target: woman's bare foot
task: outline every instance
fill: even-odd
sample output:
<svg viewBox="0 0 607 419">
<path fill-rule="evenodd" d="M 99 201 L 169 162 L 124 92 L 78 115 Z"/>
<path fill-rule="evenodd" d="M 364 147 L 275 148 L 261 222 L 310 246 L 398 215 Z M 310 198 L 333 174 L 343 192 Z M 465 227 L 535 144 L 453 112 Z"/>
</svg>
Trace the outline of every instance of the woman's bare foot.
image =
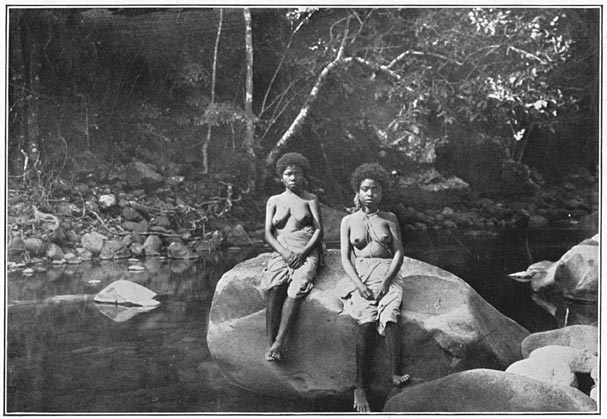
<svg viewBox="0 0 607 419">
<path fill-rule="evenodd" d="M 410 379 L 410 375 L 408 374 L 399 375 L 393 374 L 391 377 L 392 384 L 395 386 L 399 386 L 403 385 Z"/>
<path fill-rule="evenodd" d="M 282 356 L 282 347 L 276 342 L 274 342 L 265 354 L 265 359 L 268 361 L 280 361 Z"/>
<path fill-rule="evenodd" d="M 369 412 L 371 411 L 368 403 L 364 389 L 360 388 L 356 388 L 354 392 L 354 406 L 353 404 L 354 409 L 358 412 Z"/>
</svg>

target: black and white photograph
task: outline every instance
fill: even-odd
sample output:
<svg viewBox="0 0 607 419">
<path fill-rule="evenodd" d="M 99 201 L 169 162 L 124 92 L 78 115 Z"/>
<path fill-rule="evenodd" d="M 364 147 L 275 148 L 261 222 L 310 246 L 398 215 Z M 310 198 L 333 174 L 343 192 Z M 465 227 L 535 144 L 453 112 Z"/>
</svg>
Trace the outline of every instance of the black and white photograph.
<svg viewBox="0 0 607 419">
<path fill-rule="evenodd" d="M 119 3 L 15 1 L 4 5 L 4 273 L 3 416 L 143 415 L 184 416 L 397 416 L 601 414 L 601 270 L 604 7 L 602 3 L 310 3 Z"/>
</svg>

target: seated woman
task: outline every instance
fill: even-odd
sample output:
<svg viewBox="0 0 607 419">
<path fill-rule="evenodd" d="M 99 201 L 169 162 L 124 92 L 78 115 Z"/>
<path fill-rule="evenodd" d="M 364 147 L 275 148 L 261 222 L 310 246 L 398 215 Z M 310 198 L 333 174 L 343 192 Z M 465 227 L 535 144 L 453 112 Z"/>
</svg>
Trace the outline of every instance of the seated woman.
<svg viewBox="0 0 607 419">
<path fill-rule="evenodd" d="M 385 340 L 392 371 L 391 382 L 396 386 L 403 384 L 410 378 L 408 374 L 402 375 L 400 369 L 400 349 L 397 331 L 397 321 L 400 311 L 402 296 L 402 282 L 398 275 L 403 259 L 403 248 L 398 220 L 393 213 L 378 210 L 382 195 L 389 185 L 389 175 L 383 167 L 374 163 L 360 165 L 352 175 L 352 186 L 357 193 L 355 199 L 358 211 L 344 217 L 341 224 L 341 259 L 343 267 L 352 284 L 350 292 L 345 296 L 344 311 L 351 315 L 360 324 L 356 346 L 356 388 L 354 394 L 354 408 L 360 412 L 369 412 L 370 408 L 367 400 L 368 384 L 375 332 L 385 336 Z"/>
<path fill-rule="evenodd" d="M 309 293 L 313 286 L 313 281 L 319 267 L 322 254 L 322 238 L 323 232 L 319 201 L 317 196 L 305 190 L 305 176 L 309 170 L 308 160 L 300 153 L 287 153 L 277 161 L 276 170 L 286 189 L 281 194 L 270 197 L 267 201 L 265 223 L 265 240 L 275 250 L 262 276 L 262 288 L 269 290 L 268 294 L 266 318 L 266 329 L 271 343 L 265 355 L 267 361 L 278 361 L 282 358 L 286 335 L 296 317 L 303 298 Z"/>
</svg>

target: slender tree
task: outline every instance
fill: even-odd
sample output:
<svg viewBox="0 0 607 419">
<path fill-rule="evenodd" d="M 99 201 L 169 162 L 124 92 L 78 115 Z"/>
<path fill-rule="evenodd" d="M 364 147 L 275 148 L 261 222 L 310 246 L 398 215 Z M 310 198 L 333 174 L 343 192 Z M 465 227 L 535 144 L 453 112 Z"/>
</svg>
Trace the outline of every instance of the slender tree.
<svg viewBox="0 0 607 419">
<path fill-rule="evenodd" d="M 253 106 L 253 62 L 254 58 L 253 53 L 251 14 L 249 8 L 243 8 L 243 12 L 245 23 L 245 34 L 246 56 L 247 66 L 246 85 L 245 104 L 246 126 L 246 133 L 245 146 L 248 154 L 254 159 L 255 157 L 254 145 L 255 141 Z"/>
<path fill-rule="evenodd" d="M 220 37 L 221 37 L 223 18 L 223 9 L 219 9 L 219 19 L 218 26 L 214 48 L 212 71 L 211 88 L 211 95 L 210 106 L 213 106 L 215 103 L 215 91 L 216 79 L 217 61 Z M 209 123 L 208 125 L 206 137 L 202 147 L 203 159 L 203 168 L 205 174 L 209 173 L 208 154 L 208 148 L 210 144 L 211 138 L 212 124 Z"/>
</svg>

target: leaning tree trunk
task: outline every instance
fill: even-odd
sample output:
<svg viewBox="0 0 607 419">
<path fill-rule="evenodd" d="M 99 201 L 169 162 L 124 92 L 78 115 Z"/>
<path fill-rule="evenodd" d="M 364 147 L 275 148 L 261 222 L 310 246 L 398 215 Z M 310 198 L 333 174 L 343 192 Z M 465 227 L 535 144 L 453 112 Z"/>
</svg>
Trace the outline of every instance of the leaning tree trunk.
<svg viewBox="0 0 607 419">
<path fill-rule="evenodd" d="M 346 29 L 341 44 L 335 59 L 323 68 L 307 98 L 295 119 L 287 130 L 282 136 L 266 157 L 265 162 L 266 168 L 271 168 L 274 164 L 280 154 L 282 154 L 290 142 L 301 130 L 313 106 L 318 99 L 321 89 L 329 75 L 333 70 L 344 63 L 344 51 L 345 41 L 349 32 Z"/>
<path fill-rule="evenodd" d="M 214 50 L 212 70 L 211 97 L 211 101 L 210 103 L 212 106 L 215 102 L 215 95 L 216 73 L 218 52 L 220 36 L 221 36 L 223 17 L 223 9 L 219 9 L 219 20 L 215 43 Z M 203 159 L 203 171 L 206 175 L 209 171 L 208 156 L 208 148 L 210 144 L 211 138 L 212 125 L 209 122 L 207 130 L 207 135 L 204 142 L 202 147 Z"/>
</svg>

